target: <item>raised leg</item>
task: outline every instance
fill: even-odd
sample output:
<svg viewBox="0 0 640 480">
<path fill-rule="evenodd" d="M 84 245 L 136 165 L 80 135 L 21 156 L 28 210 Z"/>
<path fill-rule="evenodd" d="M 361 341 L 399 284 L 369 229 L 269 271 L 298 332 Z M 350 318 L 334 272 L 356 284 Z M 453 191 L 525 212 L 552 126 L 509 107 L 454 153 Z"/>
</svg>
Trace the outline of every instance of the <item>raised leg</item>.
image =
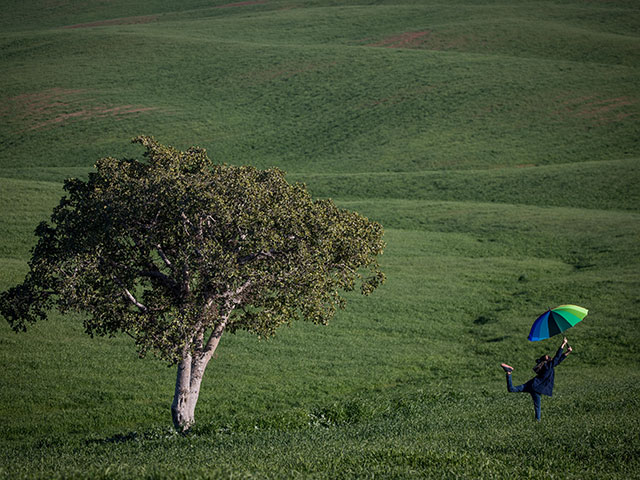
<svg viewBox="0 0 640 480">
<path fill-rule="evenodd" d="M 519 385 L 514 387 L 512 383 L 511 374 L 508 373 L 506 376 L 507 384 L 507 388 L 508 392 L 513 393 L 519 393 L 524 391 L 526 384 Z"/>
</svg>

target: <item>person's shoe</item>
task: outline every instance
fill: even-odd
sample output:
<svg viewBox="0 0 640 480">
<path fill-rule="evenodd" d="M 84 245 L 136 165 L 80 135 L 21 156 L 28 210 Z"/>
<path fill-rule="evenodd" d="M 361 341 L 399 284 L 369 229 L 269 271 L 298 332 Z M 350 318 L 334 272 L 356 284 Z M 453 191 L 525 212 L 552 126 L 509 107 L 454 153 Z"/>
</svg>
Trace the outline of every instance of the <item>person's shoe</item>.
<svg viewBox="0 0 640 480">
<path fill-rule="evenodd" d="M 504 363 L 502 363 L 501 366 L 503 370 L 507 373 L 511 373 L 514 370 L 513 367 L 510 366 Z"/>
</svg>

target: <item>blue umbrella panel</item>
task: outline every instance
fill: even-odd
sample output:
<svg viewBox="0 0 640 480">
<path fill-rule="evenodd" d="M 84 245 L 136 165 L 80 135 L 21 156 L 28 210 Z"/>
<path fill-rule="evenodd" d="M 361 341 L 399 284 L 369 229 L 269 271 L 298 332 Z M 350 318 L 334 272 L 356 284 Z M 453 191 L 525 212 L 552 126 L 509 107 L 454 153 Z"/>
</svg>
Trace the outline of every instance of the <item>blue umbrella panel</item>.
<svg viewBox="0 0 640 480">
<path fill-rule="evenodd" d="M 582 307 L 571 305 L 564 305 L 550 309 L 539 317 L 532 326 L 528 339 L 531 341 L 537 341 L 549 338 L 566 330 L 581 321 L 587 315 L 588 310 Z"/>
</svg>

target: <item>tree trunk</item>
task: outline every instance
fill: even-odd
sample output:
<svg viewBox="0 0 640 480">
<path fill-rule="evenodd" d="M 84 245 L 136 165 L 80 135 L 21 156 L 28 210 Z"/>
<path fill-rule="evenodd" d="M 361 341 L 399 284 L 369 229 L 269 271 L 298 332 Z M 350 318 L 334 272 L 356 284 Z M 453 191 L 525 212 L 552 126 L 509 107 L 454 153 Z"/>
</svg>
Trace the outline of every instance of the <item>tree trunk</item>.
<svg viewBox="0 0 640 480">
<path fill-rule="evenodd" d="M 198 355 L 194 357 L 187 353 L 183 358 L 178 367 L 174 397 L 171 409 L 173 422 L 175 427 L 179 432 L 184 433 L 189 430 L 195 421 L 195 409 L 199 394 L 203 375 L 211 355 Z"/>
<path fill-rule="evenodd" d="M 181 432 L 188 430 L 194 421 L 194 417 L 190 415 L 188 406 L 190 398 L 190 375 L 192 359 L 190 355 L 185 355 L 179 364 L 177 374 L 174 397 L 171 409 L 173 422 L 176 429 Z"/>
<path fill-rule="evenodd" d="M 218 345 L 228 317 L 212 332 L 207 344 L 193 355 L 187 352 L 184 353 L 182 361 L 178 365 L 174 397 L 171 409 L 173 422 L 176 429 L 181 433 L 185 433 L 192 427 L 195 422 L 195 409 L 198 398 L 200 392 L 200 388 L 206 367 Z"/>
</svg>

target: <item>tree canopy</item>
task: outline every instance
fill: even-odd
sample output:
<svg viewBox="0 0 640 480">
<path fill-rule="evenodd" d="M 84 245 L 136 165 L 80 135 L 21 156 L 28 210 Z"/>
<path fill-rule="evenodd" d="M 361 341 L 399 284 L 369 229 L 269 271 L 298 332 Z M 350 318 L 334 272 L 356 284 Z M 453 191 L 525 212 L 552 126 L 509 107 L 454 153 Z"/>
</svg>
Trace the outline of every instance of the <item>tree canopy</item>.
<svg viewBox="0 0 640 480">
<path fill-rule="evenodd" d="M 340 209 L 330 200 L 313 201 L 303 184 L 288 184 L 283 171 L 276 169 L 261 170 L 248 166 L 233 166 L 213 163 L 203 149 L 193 147 L 184 152 L 160 144 L 149 136 L 133 139 L 145 147 L 144 160 L 101 158 L 86 181 L 71 179 L 64 183 L 66 194 L 54 210 L 49 223 L 43 221 L 36 229 L 37 240 L 24 282 L 0 295 L 0 312 L 16 331 L 26 330 L 28 325 L 46 317 L 48 310 L 85 312 L 84 325 L 88 335 L 113 335 L 124 332 L 133 338 L 141 355 L 151 350 L 178 367 L 172 413 L 175 428 L 186 432 L 194 422 L 194 413 L 203 375 L 224 331 L 246 330 L 268 337 L 280 326 L 301 318 L 324 325 L 344 303 L 341 293 L 359 287 L 364 295 L 372 292 L 384 279 L 376 258 L 384 249 L 382 226 L 356 213 Z"/>
<path fill-rule="evenodd" d="M 341 293 L 358 287 L 367 295 L 385 279 L 376 258 L 384 249 L 382 226 L 356 213 L 340 209 L 330 200 L 313 201 L 303 184 L 289 184 L 280 169 L 260 170 L 250 166 L 233 166 L 211 162 L 204 149 L 193 147 L 183 152 L 160 144 L 151 137 L 139 137 L 132 141 L 145 146 L 144 160 L 104 158 L 97 162 L 87 181 L 71 178 L 64 183 L 65 194 L 49 220 L 36 228 L 37 241 L 24 282 L 0 295 L 0 311 L 15 331 L 27 330 L 27 325 L 45 317 L 48 310 L 85 312 L 84 328 L 89 335 L 112 335 L 123 332 L 134 338 L 141 355 L 152 350 L 171 363 L 179 363 L 188 355 L 204 351 L 222 332 L 242 329 L 268 337 L 281 325 L 301 318 L 324 325 L 345 302 Z"/>
</svg>

